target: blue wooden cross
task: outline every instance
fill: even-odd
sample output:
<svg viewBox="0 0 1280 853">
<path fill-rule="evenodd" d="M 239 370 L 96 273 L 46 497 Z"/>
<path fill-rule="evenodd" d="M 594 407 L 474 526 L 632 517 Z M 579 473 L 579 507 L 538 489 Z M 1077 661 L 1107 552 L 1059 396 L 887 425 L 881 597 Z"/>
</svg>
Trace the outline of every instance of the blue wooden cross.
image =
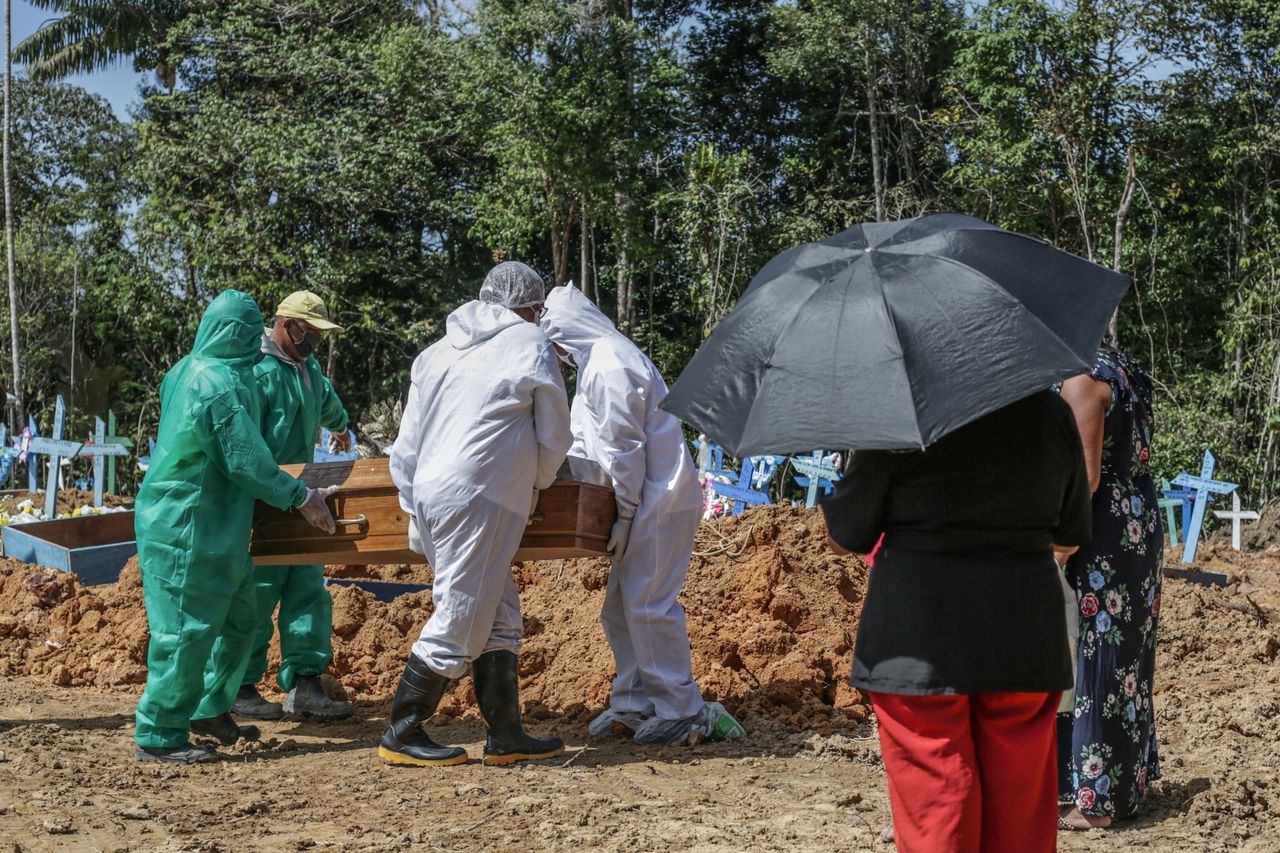
<svg viewBox="0 0 1280 853">
<path fill-rule="evenodd" d="M 806 507 L 811 508 L 815 506 L 819 489 L 828 495 L 842 476 L 833 464 L 823 463 L 825 452 L 817 449 L 811 456 L 797 456 L 791 458 L 793 468 L 803 476 L 795 476 L 796 483 L 806 489 Z"/>
<path fill-rule="evenodd" d="M 45 493 L 45 517 L 50 520 L 56 518 L 56 499 L 61 461 L 64 456 L 70 458 L 77 455 L 83 445 L 79 442 L 63 440 L 65 413 L 65 405 L 62 395 L 57 395 L 54 420 L 51 438 L 33 437 L 27 449 L 28 454 L 47 455 L 49 462 Z M 29 470 L 36 467 L 29 462 Z"/>
<path fill-rule="evenodd" d="M 1174 507 L 1182 507 L 1184 513 L 1188 511 L 1191 501 L 1191 491 L 1184 488 L 1175 488 L 1171 486 L 1168 480 L 1161 478 L 1161 495 L 1158 500 L 1158 507 L 1165 510 L 1166 524 L 1166 532 L 1169 538 L 1169 544 L 1175 547 L 1178 543 L 1178 525 L 1175 519 Z"/>
<path fill-rule="evenodd" d="M 20 456 L 22 452 L 19 448 L 10 446 L 8 440 L 7 425 L 0 422 L 0 482 L 6 481 L 12 467 L 14 458 Z"/>
<path fill-rule="evenodd" d="M 99 417 L 95 417 L 95 430 L 92 444 L 81 445 L 80 454 L 93 457 L 94 477 L 94 491 L 93 506 L 100 508 L 103 504 L 103 492 L 105 461 L 108 457 L 126 456 L 129 450 L 122 444 L 108 442 L 106 432 L 106 423 Z"/>
<path fill-rule="evenodd" d="M 133 447 L 133 442 L 129 437 L 116 434 L 116 417 L 113 410 L 108 410 L 107 425 L 107 434 L 104 441 L 111 444 L 117 444 L 127 448 Z M 108 494 L 116 494 L 116 456 L 112 455 L 107 458 L 107 480 L 106 489 Z"/>
<path fill-rule="evenodd" d="M 735 472 L 723 468 L 723 449 L 713 442 L 708 442 L 708 473 L 712 475 L 711 488 L 714 493 L 733 500 L 731 514 L 736 515 L 741 514 L 747 505 L 764 505 L 769 503 L 768 486 L 777 472 L 784 457 L 778 456 L 747 457 L 742 460 L 736 483 L 723 483 L 717 477 L 733 477 Z"/>
<path fill-rule="evenodd" d="M 1194 507 L 1189 526 L 1184 527 L 1183 533 L 1185 544 L 1182 563 L 1193 563 L 1194 561 L 1208 498 L 1212 494 L 1229 494 L 1237 488 L 1238 484 L 1214 480 L 1212 476 L 1216 465 L 1216 460 L 1212 452 L 1206 449 L 1200 475 L 1196 477 L 1183 472 L 1172 480 L 1173 484 L 1186 487 L 1194 492 Z"/>
<path fill-rule="evenodd" d="M 19 461 L 27 463 L 28 483 L 28 491 L 32 493 L 38 491 L 38 473 L 37 466 L 34 461 L 28 458 L 30 442 L 40 436 L 39 431 L 33 416 L 29 414 L 28 419 L 28 424 L 20 441 L 20 451 Z"/>
<path fill-rule="evenodd" d="M 148 438 L 148 455 L 137 457 L 137 465 L 139 470 L 144 473 L 148 470 L 151 459 L 155 452 L 156 442 L 155 437 Z"/>
</svg>

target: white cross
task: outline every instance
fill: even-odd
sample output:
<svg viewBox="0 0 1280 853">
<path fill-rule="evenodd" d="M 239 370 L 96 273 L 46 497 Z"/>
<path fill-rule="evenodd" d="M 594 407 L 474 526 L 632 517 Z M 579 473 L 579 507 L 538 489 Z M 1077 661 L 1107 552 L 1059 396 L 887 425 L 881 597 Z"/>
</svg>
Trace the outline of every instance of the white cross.
<svg viewBox="0 0 1280 853">
<path fill-rule="evenodd" d="M 1232 548 L 1237 551 L 1241 551 L 1241 520 L 1259 520 L 1259 514 L 1255 511 L 1242 511 L 1240 500 L 1237 492 L 1232 492 L 1232 511 L 1214 511 L 1214 515 L 1219 518 L 1232 520 Z"/>
</svg>

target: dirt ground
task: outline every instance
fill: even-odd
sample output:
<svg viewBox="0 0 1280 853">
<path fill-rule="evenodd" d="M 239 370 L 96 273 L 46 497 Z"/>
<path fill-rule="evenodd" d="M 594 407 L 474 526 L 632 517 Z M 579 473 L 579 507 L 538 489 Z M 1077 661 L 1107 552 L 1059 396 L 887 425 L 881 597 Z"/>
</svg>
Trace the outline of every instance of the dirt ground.
<svg viewBox="0 0 1280 853">
<path fill-rule="evenodd" d="M 878 836 L 890 817 L 873 721 L 858 693 L 843 685 L 849 668 L 845 635 L 854 632 L 866 573 L 856 561 L 830 559 L 820 549 L 820 520 L 799 511 L 771 510 L 705 528 L 686 590 L 696 675 L 746 724 L 750 737 L 744 743 L 659 749 L 587 738 L 586 721 L 602 702 L 609 660 L 596 616 L 605 574 L 595 561 L 531 564 L 518 568 L 527 622 L 521 694 L 534 731 L 565 736 L 570 750 L 555 760 L 514 767 L 390 768 L 375 758 L 395 665 L 430 606 L 419 600 L 385 605 L 356 590 L 335 590 L 336 670 L 361 708 L 356 721 L 336 725 L 287 721 L 263 724 L 263 742 L 223 751 L 227 759 L 212 766 L 180 768 L 136 764 L 132 758 L 132 708 L 136 700 L 139 636 L 136 580 L 87 589 L 12 562 L 0 566 L 0 796 L 0 850 L 563 850 L 784 850 L 885 849 Z M 1280 851 L 1280 588 L 1280 549 L 1242 556 L 1215 546 L 1203 550 L 1199 568 L 1229 573 L 1229 586 L 1214 589 L 1169 579 L 1163 599 L 1156 709 L 1164 769 L 1140 818 L 1110 830 L 1062 835 L 1060 850 Z M 483 733 L 463 681 L 434 721 L 439 738 L 481 753 Z"/>
</svg>

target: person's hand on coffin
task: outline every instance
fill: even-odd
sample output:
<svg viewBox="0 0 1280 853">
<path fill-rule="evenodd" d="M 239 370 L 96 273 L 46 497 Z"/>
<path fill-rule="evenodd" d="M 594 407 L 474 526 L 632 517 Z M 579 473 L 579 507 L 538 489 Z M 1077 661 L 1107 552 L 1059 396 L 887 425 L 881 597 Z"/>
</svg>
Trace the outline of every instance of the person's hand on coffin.
<svg viewBox="0 0 1280 853">
<path fill-rule="evenodd" d="M 408 522 L 408 545 L 410 550 L 421 555 L 425 555 L 425 551 L 416 522 L 416 516 L 410 515 Z"/>
<path fill-rule="evenodd" d="M 328 533 L 333 534 L 336 528 L 334 518 L 326 503 L 327 499 L 339 490 L 337 485 L 318 488 L 309 488 L 305 502 L 299 506 L 298 510 L 311 525 Z"/>
<path fill-rule="evenodd" d="M 350 452 L 352 445 L 352 435 L 349 429 L 345 429 L 337 433 L 331 433 L 328 449 L 332 454 Z"/>
<path fill-rule="evenodd" d="M 626 510 L 619 508 L 618 516 L 611 530 L 611 534 L 605 550 L 610 553 L 615 561 L 622 558 L 625 554 L 628 545 L 634 518 L 634 509 Z"/>
</svg>

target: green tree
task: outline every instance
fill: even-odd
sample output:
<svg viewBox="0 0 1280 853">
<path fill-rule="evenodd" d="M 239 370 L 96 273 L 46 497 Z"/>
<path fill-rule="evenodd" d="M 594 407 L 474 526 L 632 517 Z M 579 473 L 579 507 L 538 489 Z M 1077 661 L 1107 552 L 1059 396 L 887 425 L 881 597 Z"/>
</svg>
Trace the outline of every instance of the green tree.
<svg viewBox="0 0 1280 853">
<path fill-rule="evenodd" d="M 35 79 L 57 79 L 71 74 L 93 72 L 132 56 L 137 67 L 154 69 L 157 79 L 172 88 L 176 68 L 162 44 L 169 29 L 182 18 L 190 5 L 184 0 L 30 0 L 34 6 L 62 15 L 42 26 L 17 46 L 14 57 L 27 65 L 28 73 Z"/>
<path fill-rule="evenodd" d="M 164 46 L 186 69 L 183 87 L 170 93 L 151 91 L 141 112 L 136 178 L 150 189 L 135 221 L 140 248 L 194 316 L 215 291 L 232 286 L 254 294 L 268 313 L 283 294 L 303 286 L 326 296 L 349 331 L 326 354 L 330 370 L 355 408 L 401 390 L 411 356 L 435 333 L 444 314 L 478 282 L 484 260 L 467 239 L 460 196 L 472 182 L 473 151 L 465 140 L 454 100 L 461 42 L 425 25 L 406 2 L 240 1 L 194 11 L 170 31 Z"/>
</svg>

